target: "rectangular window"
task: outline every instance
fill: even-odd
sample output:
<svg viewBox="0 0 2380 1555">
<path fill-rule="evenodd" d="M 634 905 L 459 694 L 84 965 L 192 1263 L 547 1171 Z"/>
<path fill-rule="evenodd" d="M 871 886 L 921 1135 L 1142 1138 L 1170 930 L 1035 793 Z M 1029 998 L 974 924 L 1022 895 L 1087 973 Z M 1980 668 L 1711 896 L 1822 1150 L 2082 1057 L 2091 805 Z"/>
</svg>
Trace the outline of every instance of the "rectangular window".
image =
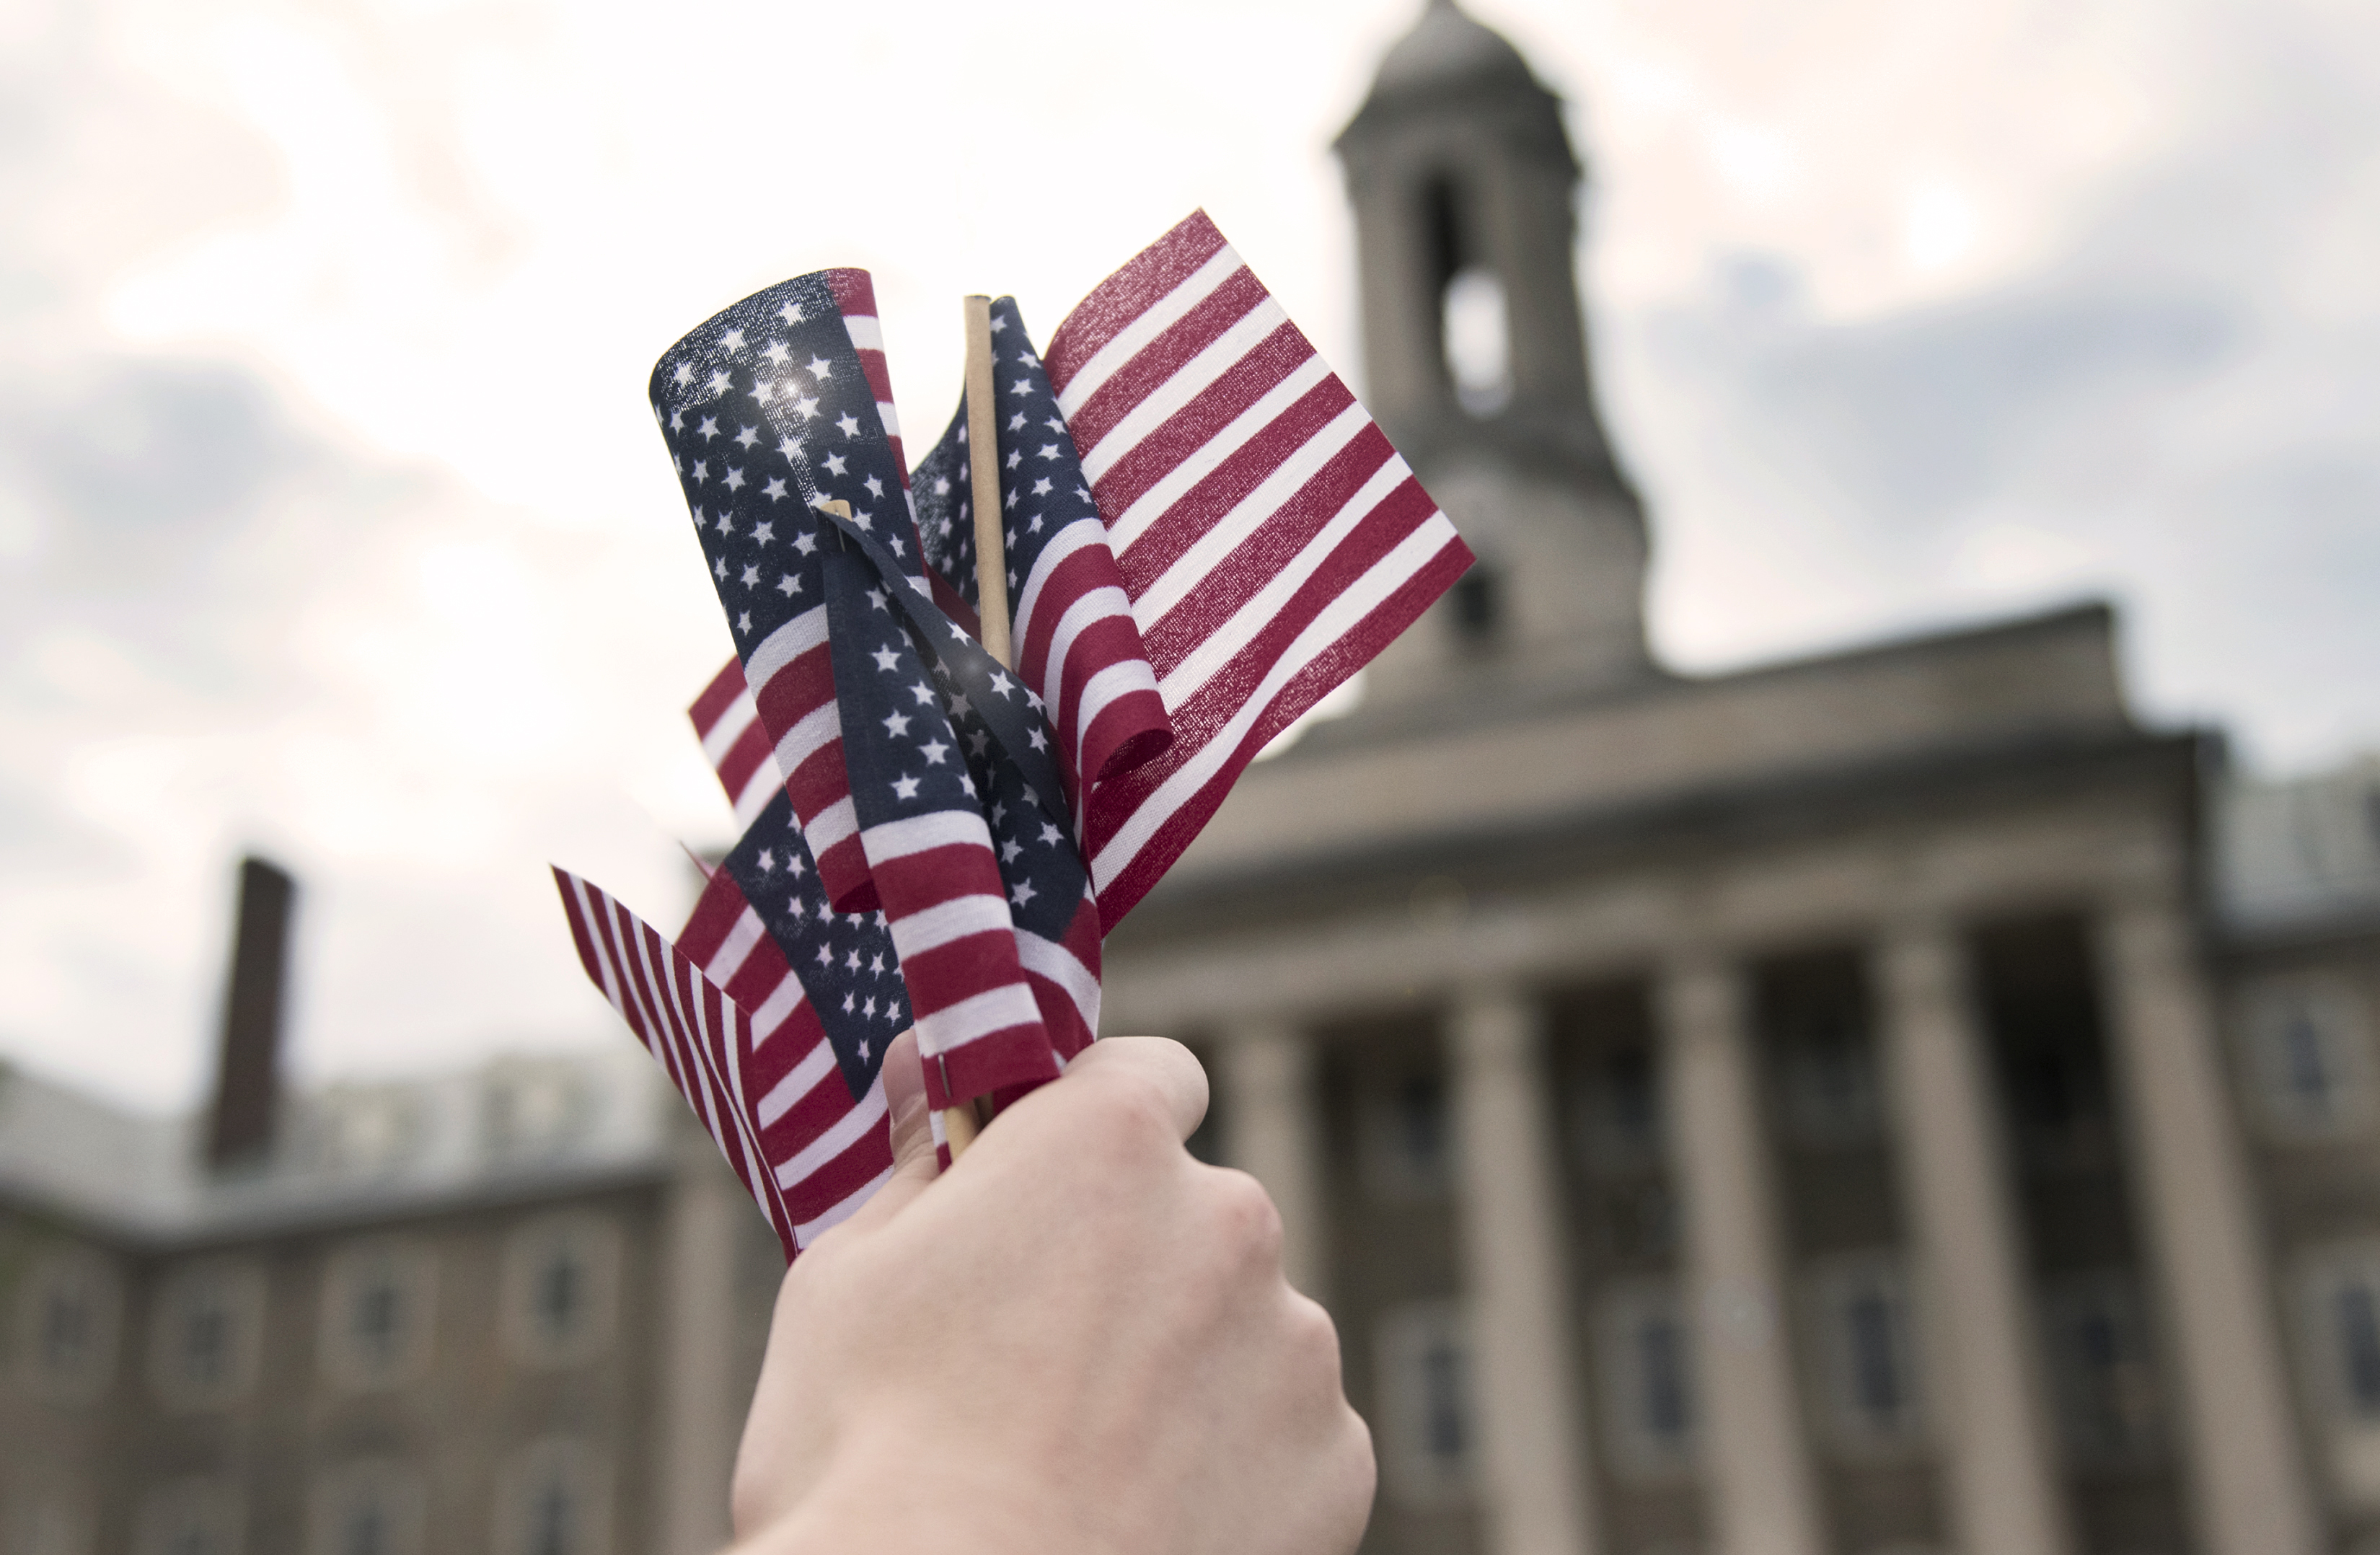
<svg viewBox="0 0 2380 1555">
<path fill-rule="evenodd" d="M 1808 1279 L 1807 1303 L 1815 1366 L 1836 1446 L 1860 1454 L 1903 1449 L 1917 1441 L 1922 1429 L 1914 1319 L 1905 1276 L 1896 1254 L 1879 1252 L 1832 1258 L 1814 1268 Z"/>
<path fill-rule="evenodd" d="M 1607 1438 L 1615 1469 L 1629 1479 L 1660 1479 L 1689 1472 L 1695 1453 L 1697 1419 L 1691 1330 L 1673 1283 L 1664 1278 L 1621 1281 L 1604 1294 L 1596 1320 L 1597 1364 Z"/>
<path fill-rule="evenodd" d="M 2042 1306 L 2061 1439 L 2070 1460 L 2088 1466 L 2125 1466 L 2151 1457 L 2156 1445 L 2157 1402 L 2149 1342 L 2137 1294 L 2129 1275 L 2111 1270 L 2063 1276 L 2044 1288 Z"/>
<path fill-rule="evenodd" d="M 1465 1312 L 1456 1302 L 1424 1302 L 1392 1309 L 1379 1322 L 1377 1362 L 1381 1417 L 1376 1424 L 1380 1467 L 1390 1493 L 1408 1505 L 1425 1507 L 1458 1502 L 1468 1496 L 1476 1466 L 1477 1437 L 1471 1342 Z"/>
</svg>

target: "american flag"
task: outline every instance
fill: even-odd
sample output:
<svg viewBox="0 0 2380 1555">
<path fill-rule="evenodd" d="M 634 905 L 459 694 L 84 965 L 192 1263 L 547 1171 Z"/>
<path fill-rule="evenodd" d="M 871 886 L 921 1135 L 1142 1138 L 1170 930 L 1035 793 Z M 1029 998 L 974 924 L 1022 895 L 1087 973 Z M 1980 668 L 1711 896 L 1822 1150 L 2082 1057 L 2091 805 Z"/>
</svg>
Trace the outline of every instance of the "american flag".
<svg viewBox="0 0 2380 1555">
<path fill-rule="evenodd" d="M 701 747 L 725 789 L 738 831 L 750 827 L 773 796 L 784 788 L 765 728 L 761 724 L 738 660 L 730 659 L 689 709 Z"/>
<path fill-rule="evenodd" d="M 669 1075 L 769 1220 L 789 1258 L 866 1201 L 892 1172 L 892 1160 L 880 1078 L 857 1100 L 837 1074 L 836 1055 L 813 1015 L 806 1021 L 800 988 L 767 933 L 742 932 L 751 913 L 726 869 L 716 872 L 679 944 L 674 946 L 598 888 L 559 868 L 553 871 L 584 968 Z"/>
<path fill-rule="evenodd" d="M 836 693 L 844 716 L 844 751 L 862 844 L 914 1006 L 929 1099 L 937 1110 L 982 1095 L 1029 1087 L 1056 1076 L 1058 1060 L 1019 959 L 1010 898 L 964 738 L 952 726 L 950 712 L 974 709 L 966 696 L 929 672 L 910 636 L 907 617 L 893 607 L 900 586 L 854 553 L 836 546 L 821 559 Z M 1021 702 L 1023 687 L 1006 680 L 1006 696 Z M 990 756 L 988 732 L 978 759 Z"/>
<path fill-rule="evenodd" d="M 1035 352 L 1014 298 L 1001 298 L 990 309 L 997 396 L 994 409 L 1007 586 L 1017 673 L 1049 711 L 1079 835 L 1084 800 L 1095 784 L 1151 758 L 1171 741 L 1171 726 L 1107 534 L 1044 368 Z M 978 582 L 967 407 L 964 395 L 949 429 L 912 474 L 913 499 L 929 563 L 952 589 L 975 606 Z"/>
<path fill-rule="evenodd" d="M 832 270 L 798 277 L 738 302 L 681 338 L 658 362 L 650 385 L 653 408 L 672 454 L 761 727 L 835 908 L 851 913 L 876 906 L 845 772 L 819 568 L 837 532 L 889 580 L 925 651 L 970 696 L 1013 681 L 945 607 L 972 612 L 925 564 L 910 506 L 869 282 L 864 271 Z M 1038 710 L 1020 698 L 983 712 L 993 738 L 1067 822 L 1055 752 Z M 849 504 L 849 519 L 830 518 L 815 504 L 837 500 Z"/>
<path fill-rule="evenodd" d="M 1196 212 L 1102 284 L 1061 323 L 1043 355 L 1098 504 L 1172 725 L 1173 743 L 1152 759 L 1099 785 L 1087 808 L 1084 841 L 1104 921 L 1111 927 L 1153 886 L 1220 805 L 1241 770 L 1281 731 L 1386 646 L 1471 565 L 1472 555 L 1380 431 L 1204 213 Z"/>
</svg>

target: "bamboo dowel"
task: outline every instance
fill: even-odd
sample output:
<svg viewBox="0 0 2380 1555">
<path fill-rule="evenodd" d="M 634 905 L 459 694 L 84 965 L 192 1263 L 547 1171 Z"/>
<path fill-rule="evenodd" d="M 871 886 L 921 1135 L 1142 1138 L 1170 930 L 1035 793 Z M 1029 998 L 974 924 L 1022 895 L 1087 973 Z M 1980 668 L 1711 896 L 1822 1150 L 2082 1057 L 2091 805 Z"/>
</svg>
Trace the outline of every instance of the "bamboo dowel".
<svg viewBox="0 0 2380 1555">
<path fill-rule="evenodd" d="M 1014 668 L 1005 570 L 1004 540 L 999 478 L 994 377 L 989 296 L 970 295 L 963 299 L 966 335 L 965 392 L 977 560 L 978 599 L 981 641 L 1003 668 Z M 957 1160 L 980 1130 L 972 1100 L 943 1111 L 944 1132 L 952 1160 Z"/>
</svg>

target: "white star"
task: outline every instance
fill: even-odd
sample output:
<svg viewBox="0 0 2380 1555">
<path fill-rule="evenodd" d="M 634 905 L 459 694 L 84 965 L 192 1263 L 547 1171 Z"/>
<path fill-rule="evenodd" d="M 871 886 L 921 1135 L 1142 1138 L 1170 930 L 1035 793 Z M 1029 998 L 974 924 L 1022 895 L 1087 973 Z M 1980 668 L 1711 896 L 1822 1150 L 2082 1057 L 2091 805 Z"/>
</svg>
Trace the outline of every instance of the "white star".
<svg viewBox="0 0 2380 1555">
<path fill-rule="evenodd" d="M 1000 333 L 1004 329 L 1005 320 L 1003 316 L 994 315 L 990 322 L 990 331 L 995 334 Z"/>
<path fill-rule="evenodd" d="M 953 693 L 950 700 L 950 711 L 953 717 L 965 718 L 972 712 L 971 704 L 963 693 Z"/>
<path fill-rule="evenodd" d="M 722 346 L 731 352 L 739 351 L 744 348 L 746 343 L 743 332 L 739 330 L 729 330 L 722 337 Z"/>
<path fill-rule="evenodd" d="M 783 574 L 776 586 L 780 592 L 789 597 L 801 589 L 802 584 L 799 578 L 790 574 Z"/>
<path fill-rule="evenodd" d="M 707 463 L 703 461 L 695 461 L 691 472 L 694 479 L 698 485 L 707 480 Z"/>
<path fill-rule="evenodd" d="M 1037 752 L 1046 749 L 1046 738 L 1038 727 L 1028 729 L 1028 738 L 1032 747 Z"/>
<path fill-rule="evenodd" d="M 890 673 L 895 670 L 898 664 L 899 655 L 893 649 L 887 647 L 875 651 L 872 656 L 880 672 Z"/>
<path fill-rule="evenodd" d="M 853 512 L 853 522 L 865 532 L 872 532 L 872 516 L 868 511 L 864 509 L 857 509 Z"/>
<path fill-rule="evenodd" d="M 700 422 L 697 430 L 698 434 L 708 441 L 719 436 L 716 418 L 706 417 Z"/>
<path fill-rule="evenodd" d="M 1004 802 L 996 801 L 990 811 L 990 820 L 995 825 L 999 824 L 1004 818 L 1006 812 Z"/>
<path fill-rule="evenodd" d="M 868 969 L 872 975 L 881 975 L 885 969 L 883 956 L 880 954 L 871 957 Z"/>
<path fill-rule="evenodd" d="M 761 522 L 756 526 L 753 534 L 755 542 L 764 547 L 773 540 L 773 522 Z"/>
<path fill-rule="evenodd" d="M 856 1007 L 856 994 L 846 993 L 843 1004 L 844 1013 L 853 1013 Z"/>
<path fill-rule="evenodd" d="M 1038 840 L 1045 844 L 1055 844 L 1061 841 L 1062 834 L 1054 825 L 1045 821 L 1042 827 Z"/>
<path fill-rule="evenodd" d="M 745 426 L 735 440 L 741 445 L 748 449 L 758 441 L 758 429 L 754 427 Z"/>
<path fill-rule="evenodd" d="M 996 671 L 991 681 L 991 687 L 1006 700 L 1014 684 L 1004 674 Z"/>
<path fill-rule="evenodd" d="M 1013 862 L 1022 852 L 1022 846 L 1013 839 L 1003 840 L 1001 845 L 1002 862 L 1006 863 Z"/>
<path fill-rule="evenodd" d="M 748 633 L 751 629 L 751 618 L 749 611 L 738 613 L 737 630 Z"/>
<path fill-rule="evenodd" d="M 715 527 L 722 535 L 731 534 L 735 532 L 732 521 L 732 516 L 728 510 L 722 509 L 718 516 Z"/>
<path fill-rule="evenodd" d="M 1012 450 L 1007 457 L 1004 468 L 1014 469 L 1021 463 L 1022 456 L 1021 451 Z"/>
<path fill-rule="evenodd" d="M 692 370 L 689 364 L 682 363 L 675 369 L 672 381 L 678 385 L 689 385 L 693 381 Z"/>
<path fill-rule="evenodd" d="M 808 396 L 799 396 L 796 400 L 793 409 L 806 420 L 817 414 L 817 401 L 815 397 Z"/>
<path fill-rule="evenodd" d="M 944 742 L 934 740 L 921 747 L 920 751 L 929 765 L 941 765 L 950 747 Z"/>
<path fill-rule="evenodd" d="M 668 423 L 671 431 L 684 431 L 683 409 L 671 411 Z"/>
<path fill-rule="evenodd" d="M 896 799 L 905 801 L 914 799 L 920 780 L 905 776 L 893 782 L 891 786 L 894 789 Z"/>
<path fill-rule="evenodd" d="M 1013 431 L 1020 430 L 1026 425 L 1026 414 L 1021 410 L 1014 414 L 1008 425 L 1008 430 Z"/>
<path fill-rule="evenodd" d="M 882 721 L 890 736 L 905 736 L 910 719 L 909 715 L 895 712 L 889 715 Z"/>
<path fill-rule="evenodd" d="M 822 463 L 829 473 L 838 478 L 845 473 L 845 462 L 840 454 L 830 454 Z"/>
<path fill-rule="evenodd" d="M 741 577 L 742 585 L 747 588 L 757 586 L 759 579 L 759 570 L 756 565 L 747 565 L 743 569 Z"/>
<path fill-rule="evenodd" d="M 712 373 L 708 385 L 709 393 L 713 395 L 724 393 L 732 386 L 733 380 L 729 373 L 722 371 Z"/>
<path fill-rule="evenodd" d="M 817 542 L 814 533 L 805 532 L 797 537 L 795 543 L 798 552 L 806 556 L 814 553 Z"/>
<path fill-rule="evenodd" d="M 1019 881 L 1010 893 L 1015 905 L 1020 908 L 1026 906 L 1032 897 L 1038 893 L 1030 881 Z"/>
<path fill-rule="evenodd" d="M 917 705 L 931 706 L 934 700 L 934 692 L 929 685 L 920 682 L 911 687 Z"/>
<path fill-rule="evenodd" d="M 880 499 L 882 495 L 882 484 L 879 477 L 871 475 L 864 483 L 872 497 Z"/>
<path fill-rule="evenodd" d="M 1044 424 L 1053 432 L 1065 433 L 1067 430 L 1066 426 L 1062 419 L 1053 417 L 1047 419 Z"/>
<path fill-rule="evenodd" d="M 824 944 L 820 944 L 816 960 L 823 966 L 832 966 L 834 957 L 831 948 Z"/>
<path fill-rule="evenodd" d="M 935 494 L 939 496 L 946 496 L 950 490 L 950 483 L 947 478 L 937 478 L 934 486 Z"/>
<path fill-rule="evenodd" d="M 855 437 L 859 430 L 859 424 L 855 417 L 847 412 L 836 419 L 836 425 L 845 437 Z"/>
<path fill-rule="evenodd" d="M 788 358 L 789 353 L 785 345 L 781 341 L 772 341 L 761 353 L 772 365 L 783 366 Z"/>
<path fill-rule="evenodd" d="M 1059 449 L 1055 443 L 1043 444 L 1039 450 L 1039 456 L 1045 459 L 1056 459 L 1059 456 Z"/>
<path fill-rule="evenodd" d="M 875 997 L 871 996 L 866 1001 L 862 1014 L 868 1018 L 873 1018 L 876 1013 L 877 1003 Z"/>
<path fill-rule="evenodd" d="M 775 866 L 771 850 L 763 850 L 758 856 L 758 862 L 764 873 L 772 872 Z"/>
<path fill-rule="evenodd" d="M 1014 383 L 1011 393 L 1016 395 L 1029 395 L 1031 391 L 1031 385 L 1029 380 L 1020 379 Z"/>
<path fill-rule="evenodd" d="M 773 501 L 779 500 L 786 495 L 784 480 L 781 478 L 771 478 L 765 486 L 762 494 Z"/>
<path fill-rule="evenodd" d="M 726 479 L 726 486 L 732 491 L 739 489 L 746 482 L 741 469 L 730 466 Z"/>
<path fill-rule="evenodd" d="M 752 396 L 758 403 L 766 406 L 776 390 L 776 385 L 771 383 L 756 379 L 752 391 Z"/>
<path fill-rule="evenodd" d="M 886 591 L 881 589 L 872 589 L 868 591 L 868 597 L 875 609 L 889 613 Z"/>
<path fill-rule="evenodd" d="M 861 962 L 859 954 L 856 948 L 847 955 L 846 966 L 847 970 L 856 972 L 860 967 Z"/>
<path fill-rule="evenodd" d="M 797 439 L 787 436 L 781 438 L 777 452 L 790 462 L 799 458 L 803 453 L 803 446 Z"/>
<path fill-rule="evenodd" d="M 779 310 L 781 318 L 789 325 L 802 322 L 805 316 L 804 311 L 800 306 L 790 302 L 781 307 Z"/>
<path fill-rule="evenodd" d="M 808 366 L 808 370 L 816 381 L 824 382 L 831 377 L 831 363 L 821 357 L 814 357 Z"/>
<path fill-rule="evenodd" d="M 969 737 L 970 751 L 979 758 L 985 754 L 989 741 L 988 732 L 978 729 L 971 734 Z"/>
<path fill-rule="evenodd" d="M 863 1062 L 868 1061 L 870 1054 L 870 1043 L 864 1039 L 858 1043 L 858 1053 Z M 888 1018 L 891 1018 L 891 1012 L 888 1008 Z"/>
<path fill-rule="evenodd" d="M 1043 526 L 1043 516 L 1038 514 L 1031 518 L 1027 530 L 1028 534 L 1038 534 Z"/>
</svg>

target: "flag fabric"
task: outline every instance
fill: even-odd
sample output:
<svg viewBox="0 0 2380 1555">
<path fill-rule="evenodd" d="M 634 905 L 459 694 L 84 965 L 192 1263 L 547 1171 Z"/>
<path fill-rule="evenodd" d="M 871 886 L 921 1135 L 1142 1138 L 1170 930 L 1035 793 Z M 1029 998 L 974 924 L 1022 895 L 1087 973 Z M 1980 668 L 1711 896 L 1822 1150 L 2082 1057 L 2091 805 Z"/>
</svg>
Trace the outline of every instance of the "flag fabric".
<svg viewBox="0 0 2380 1555">
<path fill-rule="evenodd" d="M 1171 742 L 1171 725 L 1102 521 L 1051 386 L 1013 298 L 1001 298 L 990 307 L 997 442 L 1007 590 L 1016 673 L 1044 706 L 1057 740 L 1061 771 L 1080 835 L 1084 802 L 1095 784 L 1147 760 Z M 951 426 L 911 477 L 915 509 L 929 564 L 971 607 L 978 604 L 968 404 L 963 395 Z"/>
<path fill-rule="evenodd" d="M 1104 922 L 1111 928 L 1161 876 L 1220 805 L 1241 770 L 1281 731 L 1386 646 L 1471 565 L 1472 554 L 1367 415 L 1203 213 L 1194 213 L 1094 290 L 1056 329 L 1043 358 L 1099 509 L 1172 726 L 1173 742 L 1153 759 L 1099 784 L 1087 808 L 1084 842 Z"/>
<path fill-rule="evenodd" d="M 836 694 L 843 716 L 843 745 L 861 843 L 914 1007 L 929 1100 L 938 1111 L 978 1095 L 1017 1090 L 1056 1076 L 1057 1056 L 1020 962 L 1009 895 L 965 747 L 948 717 L 953 704 L 971 705 L 931 675 L 909 634 L 908 618 L 893 608 L 898 584 L 885 578 L 860 555 L 837 545 L 821 562 Z"/>
<path fill-rule="evenodd" d="M 726 792 L 739 833 L 753 824 L 771 798 L 785 787 L 774 761 L 771 745 L 744 678 L 741 662 L 731 658 L 688 710 L 701 747 Z"/>
<path fill-rule="evenodd" d="M 945 606 L 966 607 L 925 563 L 910 503 L 867 273 L 838 269 L 795 278 L 732 305 L 678 341 L 658 361 L 650 385 L 653 410 L 672 454 L 759 719 L 834 907 L 850 913 L 876 905 L 844 769 L 820 581 L 821 545 L 837 532 L 896 588 L 897 607 L 918 626 L 918 641 L 969 695 L 1014 683 Z M 1019 697 L 984 710 L 993 737 L 1065 820 L 1057 759 L 1038 711 Z M 849 504 L 849 518 L 831 517 L 816 505 L 832 500 Z"/>
</svg>

